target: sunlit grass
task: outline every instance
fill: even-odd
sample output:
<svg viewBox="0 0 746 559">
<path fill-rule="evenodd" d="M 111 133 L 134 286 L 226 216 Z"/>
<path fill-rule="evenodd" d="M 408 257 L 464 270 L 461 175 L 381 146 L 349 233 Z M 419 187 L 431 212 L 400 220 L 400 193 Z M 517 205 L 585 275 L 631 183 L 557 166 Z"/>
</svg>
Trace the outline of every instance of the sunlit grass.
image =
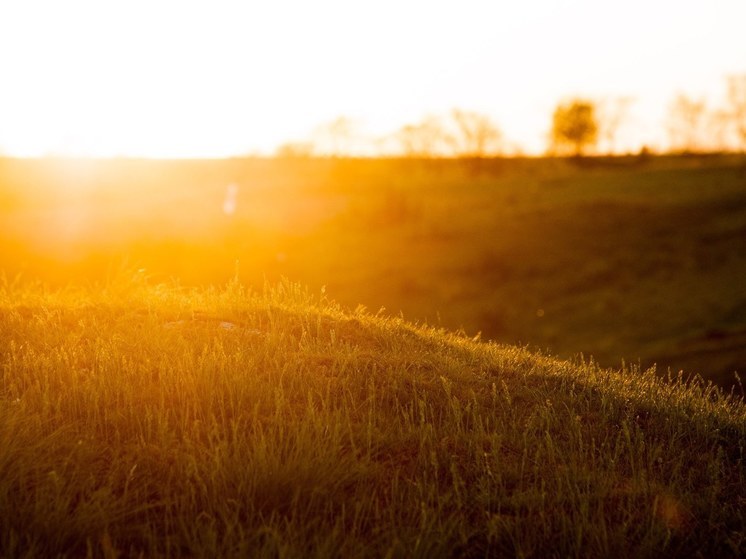
<svg viewBox="0 0 746 559">
<path fill-rule="evenodd" d="M 581 352 L 605 366 L 618 367 L 623 360 L 647 368 L 656 362 L 663 377 L 669 368 L 699 374 L 728 389 L 734 384 L 734 370 L 743 373 L 746 356 L 746 234 L 745 157 L 744 156 L 586 158 L 578 162 L 555 159 L 389 160 L 310 159 L 275 160 L 251 158 L 220 161 L 139 161 L 0 160 L 0 270 L 11 278 L 37 279 L 55 286 L 74 284 L 106 285 L 124 267 L 142 268 L 159 283 L 177 279 L 183 285 L 223 284 L 234 275 L 237 260 L 242 281 L 260 290 L 264 281 L 288 277 L 316 291 L 326 284 L 339 302 L 352 307 L 360 303 L 398 315 L 507 343 L 527 344 L 569 358 Z"/>
<path fill-rule="evenodd" d="M 189 290 L 149 283 L 142 273 L 134 273 L 98 289 L 50 291 L 38 286 L 7 285 L 0 290 L 0 555 L 10 557 L 60 556 L 267 557 L 419 557 L 470 556 L 565 557 L 742 556 L 746 550 L 744 443 L 746 439 L 746 405 L 702 383 L 662 382 L 653 372 L 604 370 L 589 362 L 563 362 L 516 347 L 489 344 L 359 309 L 353 312 L 287 282 L 253 293 L 235 281 L 221 289 Z"/>
</svg>

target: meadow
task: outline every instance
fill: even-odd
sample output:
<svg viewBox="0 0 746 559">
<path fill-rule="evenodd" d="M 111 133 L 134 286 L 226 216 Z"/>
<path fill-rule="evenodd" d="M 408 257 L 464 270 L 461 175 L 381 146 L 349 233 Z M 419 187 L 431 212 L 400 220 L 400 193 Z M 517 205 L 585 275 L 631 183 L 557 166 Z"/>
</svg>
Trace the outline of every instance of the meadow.
<svg viewBox="0 0 746 559">
<path fill-rule="evenodd" d="M 63 288 L 6 282 L 0 288 L 0 557 L 537 557 L 743 557 L 746 552 L 746 404 L 712 386 L 675 377 L 664 381 L 652 371 L 604 369 L 587 360 L 563 361 L 514 346 L 490 343 L 358 308 L 349 311 L 319 293 L 285 281 L 252 291 L 235 278 L 220 288 L 189 288 L 154 282 L 136 271 L 97 286 Z"/>
<path fill-rule="evenodd" d="M 237 159 L 224 161 L 68 160 L 0 160 L 0 557 L 743 557 L 746 553 L 746 404 L 735 372 L 746 362 L 746 163 L 741 156 L 588 159 L 432 160 Z"/>
<path fill-rule="evenodd" d="M 243 159 L 217 161 L 75 160 L 0 160 L 0 268 L 9 282 L 40 282 L 50 286 L 103 285 L 138 270 L 154 282 L 185 286 L 223 285 L 237 274 L 244 284 L 257 288 L 285 277 L 318 291 L 324 285 L 330 297 L 351 310 L 360 305 L 414 321 L 571 358 L 581 354 L 607 367 L 635 366 L 702 376 L 727 389 L 742 390 L 734 373 L 746 369 L 746 164 L 741 155 L 720 156 L 587 158 L 582 160 L 544 159 L 438 160 Z"/>
</svg>

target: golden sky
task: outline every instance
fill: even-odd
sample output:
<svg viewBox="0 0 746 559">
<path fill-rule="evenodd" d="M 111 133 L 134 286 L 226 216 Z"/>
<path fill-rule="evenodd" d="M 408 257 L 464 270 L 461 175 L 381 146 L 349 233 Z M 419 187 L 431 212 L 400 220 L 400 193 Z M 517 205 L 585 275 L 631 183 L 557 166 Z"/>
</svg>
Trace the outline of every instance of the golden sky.
<svg viewBox="0 0 746 559">
<path fill-rule="evenodd" d="M 724 75 L 746 72 L 745 0 L 588 0 L 458 1 L 382 0 L 163 1 L 0 0 L 0 152 L 18 155 L 141 155 L 154 157 L 221 156 L 258 152 L 271 153 L 282 141 L 306 139 L 318 125 L 345 114 L 369 135 L 384 134 L 432 113 L 442 113 L 457 107 L 491 115 L 508 139 L 530 153 L 542 152 L 553 107 L 560 99 L 577 94 L 596 99 L 614 96 L 633 96 L 625 129 L 620 130 L 620 146 L 665 145 L 664 120 L 668 104 L 676 92 L 707 98 L 715 106 L 724 94 Z"/>
</svg>

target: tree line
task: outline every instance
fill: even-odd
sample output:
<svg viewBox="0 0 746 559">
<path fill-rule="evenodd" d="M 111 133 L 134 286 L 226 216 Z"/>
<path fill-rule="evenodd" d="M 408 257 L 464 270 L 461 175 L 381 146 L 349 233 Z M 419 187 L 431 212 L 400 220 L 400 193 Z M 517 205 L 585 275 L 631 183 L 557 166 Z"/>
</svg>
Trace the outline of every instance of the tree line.
<svg viewBox="0 0 746 559">
<path fill-rule="evenodd" d="M 417 122 L 406 124 L 393 133 L 380 138 L 370 138 L 360 133 L 360 128 L 354 120 L 343 116 L 318 127 L 307 141 L 285 143 L 276 152 L 278 157 L 345 156 L 377 154 L 419 158 L 453 157 L 460 158 L 478 158 L 520 154 L 520 149 L 508 142 L 497 123 L 487 114 L 453 108 L 448 114 L 427 116 Z M 746 74 L 727 77 L 725 104 L 711 109 L 705 99 L 695 99 L 683 94 L 676 95 L 670 104 L 665 123 L 671 153 L 698 153 L 724 151 L 746 151 Z M 546 154 L 576 156 L 617 153 L 617 133 L 624 124 L 634 99 L 629 96 L 600 100 L 572 98 L 559 102 L 551 115 Z"/>
</svg>

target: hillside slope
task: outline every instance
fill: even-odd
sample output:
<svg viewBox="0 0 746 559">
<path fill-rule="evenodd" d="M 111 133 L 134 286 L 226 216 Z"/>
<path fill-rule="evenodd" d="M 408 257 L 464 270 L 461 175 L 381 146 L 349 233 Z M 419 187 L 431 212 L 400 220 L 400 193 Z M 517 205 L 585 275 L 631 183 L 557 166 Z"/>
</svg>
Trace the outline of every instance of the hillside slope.
<svg viewBox="0 0 746 559">
<path fill-rule="evenodd" d="M 488 344 L 359 310 L 349 312 L 292 284 L 282 284 L 255 295 L 234 282 L 222 290 L 187 291 L 135 281 L 102 289 L 50 293 L 41 288 L 0 286 L 0 556 L 327 557 L 564 557 L 743 556 L 746 552 L 746 474 L 744 467 L 746 404 L 708 387 L 660 380 L 653 372 L 603 370 L 590 363 L 569 363 L 508 346 Z"/>
<path fill-rule="evenodd" d="M 297 159 L 244 158 L 209 161 L 90 160 L 0 160 L 0 273 L 63 286 L 72 278 L 104 282 L 121 268 L 145 268 L 150 277 L 195 286 L 225 283 L 239 266 L 241 281 L 261 290 L 264 281 L 278 282 L 284 276 L 318 291 L 325 284 L 340 304 L 378 309 L 383 306 L 393 314 L 509 344 L 525 345 L 570 359 L 581 352 L 607 368 L 635 362 L 644 370 L 655 364 L 661 376 L 681 370 L 696 373 L 728 390 L 737 383 L 733 371 L 746 372 L 746 169 L 746 155 L 727 154 L 717 156 L 561 159 L 545 158 L 486 159 L 477 165 L 461 160 Z"/>
</svg>

